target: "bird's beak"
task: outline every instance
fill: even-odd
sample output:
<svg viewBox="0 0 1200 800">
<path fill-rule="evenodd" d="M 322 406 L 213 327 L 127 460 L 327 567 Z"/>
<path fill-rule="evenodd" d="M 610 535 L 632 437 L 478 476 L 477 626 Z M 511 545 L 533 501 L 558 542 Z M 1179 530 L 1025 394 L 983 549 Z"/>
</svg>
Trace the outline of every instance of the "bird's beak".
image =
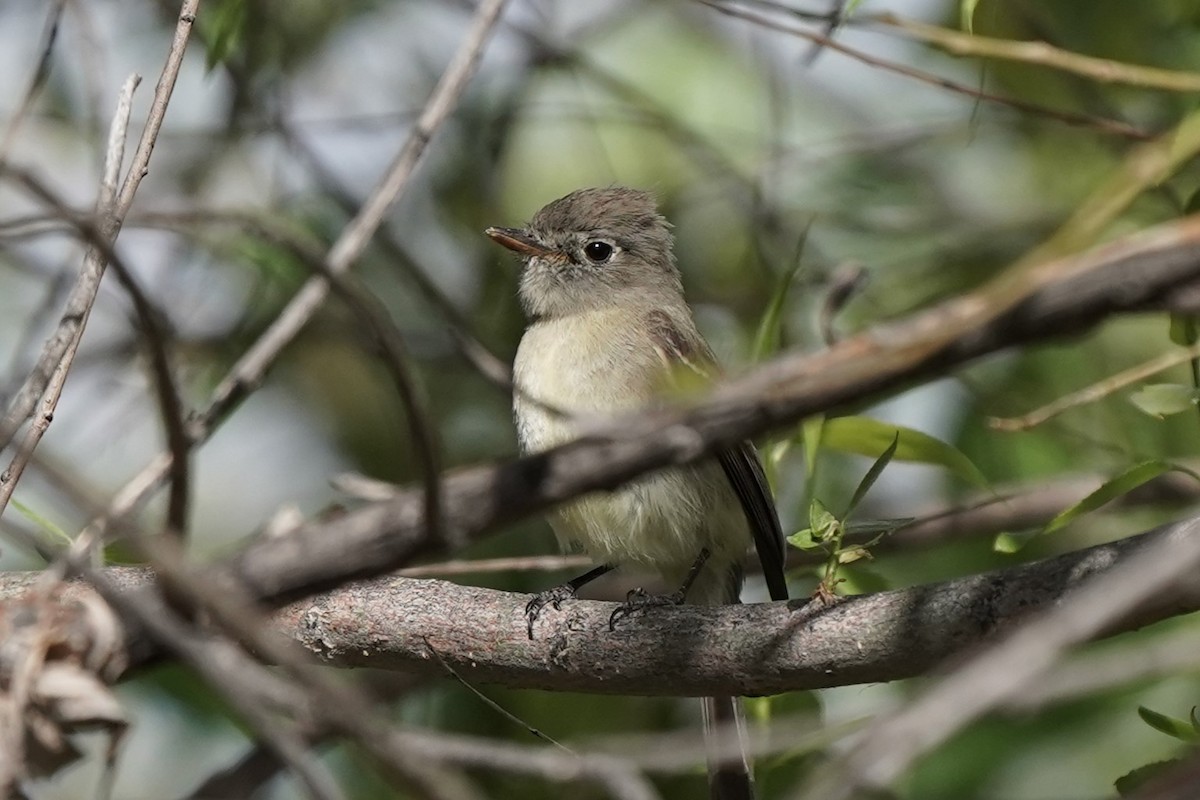
<svg viewBox="0 0 1200 800">
<path fill-rule="evenodd" d="M 536 240 L 526 230 L 514 228 L 490 227 L 485 230 L 486 235 L 501 245 L 513 251 L 526 256 L 548 256 L 553 253 Z"/>
</svg>

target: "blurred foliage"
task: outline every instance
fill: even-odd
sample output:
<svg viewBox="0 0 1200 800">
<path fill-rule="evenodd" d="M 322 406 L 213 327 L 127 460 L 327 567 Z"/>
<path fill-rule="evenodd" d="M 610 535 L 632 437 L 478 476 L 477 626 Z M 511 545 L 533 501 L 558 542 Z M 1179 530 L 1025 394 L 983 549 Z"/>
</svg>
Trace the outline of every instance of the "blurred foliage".
<svg viewBox="0 0 1200 800">
<path fill-rule="evenodd" d="M 840 308 L 833 325 L 843 336 L 977 287 L 1045 241 L 1125 163 L 1139 143 L 1101 130 L 958 95 L 824 51 L 784 34 L 723 17 L 697 3 L 514 2 L 468 94 L 355 272 L 390 311 L 411 353 L 450 467 L 514 454 L 508 391 L 477 372 L 452 330 L 463 330 L 508 362 L 524 326 L 515 292 L 518 266 L 480 234 L 487 225 L 516 225 L 550 200 L 580 186 L 619 183 L 654 189 L 677 234 L 677 254 L 699 323 L 732 373 L 778 350 L 822 347 L 815 320 L 839 265 L 861 264 L 870 280 Z M 272 321 L 309 272 L 285 241 L 247 223 L 265 219 L 327 249 L 387 165 L 463 32 L 469 3 L 210 0 L 199 18 L 199 38 L 121 247 L 176 331 L 172 349 L 194 405 Z M 905 520 L 1005 485 L 1034 485 L 1085 472 L 1113 479 L 1095 500 L 1063 512 L 1051 538 L 1015 530 L 1009 548 L 970 534 L 926 550 L 879 549 L 869 562 L 838 563 L 839 593 L 898 587 L 1004 566 L 1128 534 L 1170 519 L 1177 510 L 1104 504 L 1160 470 L 1195 458 L 1200 430 L 1195 406 L 1197 370 L 1186 364 L 1021 433 L 999 433 L 987 419 L 1020 414 L 1195 339 L 1194 322 L 1153 315 L 1112 321 L 1081 337 L 1000 354 L 879 407 L 782 432 L 766 451 L 786 531 L 823 525 L 853 534 L 855 524 Z M 323 476 L 346 467 L 400 483 L 418 480 L 422 466 L 407 441 L 401 405 L 358 319 L 333 297 L 267 379 L 200 459 L 194 539 L 199 552 L 251 533 L 285 502 L 313 511 L 336 501 Z M 1137 720 L 1138 706 L 1175 709 L 1194 705 L 1200 680 L 1184 675 L 1103 693 L 1026 716 L 997 715 L 981 721 L 925 759 L 896 790 L 902 800 L 1065 800 L 1113 796 L 1118 777 L 1177 754 L 1177 743 Z M 80 185 L 97 145 L 98 120 L 131 60 L 147 75 L 158 67 L 177 7 L 163 0 L 68 12 L 50 81 L 11 157 L 44 168 L 60 186 Z M 875 0 L 846 8 L 924 17 L 987 36 L 1041 40 L 1076 53 L 1179 70 L 1200 70 L 1200 9 L 1185 0 L 1072 3 Z M 1039 65 L 953 59 L 913 43 L 863 32 L 851 22 L 836 36 L 876 56 L 1027 103 L 1123 122 L 1152 135 L 1172 129 L 1197 107 L 1192 96 L 1097 82 Z M 153 408 L 117 388 L 144 385 L 127 309 L 115 290 L 99 305 L 89 335 L 87 390 L 111 405 L 99 429 L 57 427 L 42 449 L 76 468 L 85 499 L 112 491 L 160 446 Z M 488 696 L 549 737 L 583 748 L 596 738 L 698 727 L 695 702 L 484 689 Z M 0 238 L 0 315 L 7 391 L 50 323 L 39 309 L 75 256 L 15 237 Z M 455 682 L 441 680 L 391 703 L 396 719 L 532 744 L 532 736 Z M 858 687 L 752 701 L 752 724 L 796 718 L 838 726 L 864 719 L 923 684 L 914 680 L 873 692 Z M 1170 220 L 1195 208 L 1200 169 L 1190 158 L 1141 193 L 1084 245 Z M 181 709 L 179 725 L 241 737 L 235 715 L 179 669 L 143 677 L 143 702 Z M 554 547 L 544 523 L 531 519 L 474 545 L 463 558 L 544 554 Z M 760 761 L 758 782 L 765 798 L 781 797 L 823 754 L 824 742 Z M 353 798 L 390 797 L 387 781 L 353 748 L 335 747 L 327 755 Z M 490 797 L 603 797 L 595 786 L 562 787 L 479 772 L 476 776 Z M 40 528 L 69 530 L 88 505 L 47 491 L 21 501 Z M 517 592 L 548 587 L 564 575 L 488 573 L 468 579 Z M 700 796 L 705 778 L 701 769 L 656 781 L 666 799 Z M 172 759 L 223 766 L 228 753 L 174 752 L 146 786 L 172 786 Z M 34 11 L 6 3 L 0 14 L 10 31 L 26 30 Z M 815 590 L 821 571 L 805 567 L 792 582 L 797 595 Z M 136 216 L 183 208 L 170 226 Z M 280 778 L 262 797 L 291 797 L 295 787 Z M 156 790 L 119 784 L 117 797 L 152 796 Z M 78 786 L 67 781 L 44 797 L 70 797 Z M 236 225 L 205 219 L 205 212 L 232 212 Z M 13 64 L 36 63 L 14 43 Z M 4 220 L 30 210 L 0 205 Z M 879 474 L 869 468 L 895 442 Z"/>
</svg>

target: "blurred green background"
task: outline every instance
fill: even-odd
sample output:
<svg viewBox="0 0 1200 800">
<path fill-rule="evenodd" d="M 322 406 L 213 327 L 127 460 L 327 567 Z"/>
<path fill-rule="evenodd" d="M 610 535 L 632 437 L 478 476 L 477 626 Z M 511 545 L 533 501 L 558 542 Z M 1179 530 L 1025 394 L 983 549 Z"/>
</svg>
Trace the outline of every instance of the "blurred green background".
<svg viewBox="0 0 1200 800">
<path fill-rule="evenodd" d="M 1196 106 L 1193 95 L 1107 84 L 1037 65 L 953 59 L 864 18 L 886 12 L 962 30 L 961 6 L 936 0 L 880 0 L 853 5 L 859 22 L 839 28 L 836 40 L 883 61 L 1058 112 L 1020 111 L 862 62 L 693 2 L 512 2 L 487 49 L 481 71 L 355 272 L 389 309 L 411 352 L 449 467 L 515 454 L 507 390 L 482 376 L 462 353 L 453 330 L 465 330 L 508 362 L 524 326 L 515 292 L 518 264 L 480 234 L 487 225 L 519 225 L 543 204 L 579 186 L 621 184 L 654 190 L 674 228 L 686 288 L 701 328 L 732 373 L 749 367 L 759 321 L 786 284 L 778 348 L 820 348 L 816 315 L 836 270 L 859 264 L 870 279 L 834 321 L 844 335 L 975 287 L 1046 239 L 1139 145 L 1094 120 L 1111 120 L 1150 136 L 1171 129 Z M 421 1 L 207 0 L 153 162 L 118 248 L 174 330 L 172 350 L 188 402 L 200 407 L 220 376 L 270 322 L 309 273 L 262 229 L 276 224 L 328 247 L 387 166 L 464 32 L 471 4 Z M 402 407 L 359 321 L 334 298 L 197 457 L 191 545 L 198 558 L 228 553 L 285 505 L 311 514 L 342 500 L 327 481 L 348 469 L 398 483 L 419 480 L 421 464 L 407 438 Z M 1037 485 L 1075 474 L 1111 476 L 1145 459 L 1188 460 L 1200 441 L 1195 411 L 1157 419 L 1132 405 L 1129 388 L 1024 433 L 998 433 L 985 420 L 1024 412 L 1173 348 L 1165 315 L 1115 320 L 1080 338 L 1003 354 L 856 412 L 920 430 L 957 447 L 985 476 L 988 488 Z M 992 715 L 928 757 L 895 791 L 905 800 L 1084 800 L 1115 796 L 1113 780 L 1136 767 L 1177 754 L 1181 744 L 1138 720 L 1139 704 L 1184 718 L 1200 696 L 1196 675 L 1181 674 L 1023 714 Z M 114 282 L 103 290 L 63 403 L 17 499 L 72 533 L 163 445 L 129 302 Z M 92 202 L 105 127 L 121 81 L 133 70 L 146 76 L 133 117 L 143 118 L 178 8 L 166 2 L 67 3 L 43 85 L 5 158 L 33 169 L 82 209 Z M 249 746 L 234 717 L 182 668 L 161 668 L 121 687 L 136 719 L 118 774 L 116 798 L 182 797 Z M 970 18 L 975 34 L 1044 41 L 1082 54 L 1178 70 L 1200 70 L 1200 9 L 1182 0 L 1059 2 L 981 0 Z M 0 388 L 7 399 L 53 324 L 81 249 L 43 220 L 46 212 L 9 185 L 0 185 Z M 1147 504 L 1102 509 L 1009 555 L 969 530 L 933 547 L 887 548 L 848 569 L 845 590 L 905 586 L 994 568 L 1127 535 L 1181 515 L 1179 507 Z M 561 695 L 479 687 L 523 721 L 574 747 L 597 737 L 698 727 L 696 701 Z M 806 496 L 842 509 L 872 459 L 826 449 L 808 486 L 798 427 L 768 441 L 786 531 L 807 526 Z M 396 693 L 392 713 L 404 722 L 531 743 L 531 736 L 451 679 Z M 978 495 L 978 488 L 939 465 L 890 463 L 856 518 L 916 517 Z M 919 687 L 921 681 L 791 695 L 754 703 L 759 719 L 799 714 L 811 727 L 868 718 Z M 13 0 L 0 6 L 0 109 L 16 112 L 39 58 L 48 4 Z M 1189 163 L 1140 197 L 1098 237 L 1106 239 L 1183 216 L 1193 205 L 1199 171 Z M 555 544 L 544 522 L 533 520 L 501 530 L 462 556 L 474 558 L 551 554 Z M 360 753 L 339 747 L 325 751 L 354 798 L 396 797 Z M 603 797 L 599 789 L 476 774 L 494 798 Z M 781 797 L 821 752 L 799 747 L 759 764 L 764 797 Z M 568 573 L 529 571 L 457 576 L 453 579 L 524 592 L 552 586 Z M 36 787 L 36 798 L 76 798 L 92 791 L 100 757 Z M 659 782 L 665 798 L 698 797 L 704 790 L 702 769 Z M 1111 643 L 1122 648 L 1196 627 L 1185 618 Z M 5 546 L 0 566 L 36 569 L 36 554 Z M 298 788 L 284 774 L 257 796 L 293 798 Z M 798 597 L 816 588 L 817 571 L 802 567 L 791 582 Z M 1186 364 L 1152 380 L 1190 386 Z M 140 519 L 149 530 L 161 522 L 162 504 L 153 504 Z M 9 509 L 6 526 L 37 527 Z M 825 24 L 773 16 L 821 32 Z M 1067 125 L 1062 112 L 1094 121 Z"/>
</svg>

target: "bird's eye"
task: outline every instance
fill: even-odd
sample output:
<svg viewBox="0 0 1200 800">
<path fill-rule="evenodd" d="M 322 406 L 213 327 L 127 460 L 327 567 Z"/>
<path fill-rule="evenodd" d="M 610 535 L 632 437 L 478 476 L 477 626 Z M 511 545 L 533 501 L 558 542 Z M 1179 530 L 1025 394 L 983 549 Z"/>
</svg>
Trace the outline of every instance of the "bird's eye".
<svg viewBox="0 0 1200 800">
<path fill-rule="evenodd" d="M 605 242 L 596 240 L 587 243 L 584 248 L 584 252 L 588 259 L 594 263 L 601 264 L 607 261 L 611 256 L 614 249 L 612 245 Z"/>
</svg>

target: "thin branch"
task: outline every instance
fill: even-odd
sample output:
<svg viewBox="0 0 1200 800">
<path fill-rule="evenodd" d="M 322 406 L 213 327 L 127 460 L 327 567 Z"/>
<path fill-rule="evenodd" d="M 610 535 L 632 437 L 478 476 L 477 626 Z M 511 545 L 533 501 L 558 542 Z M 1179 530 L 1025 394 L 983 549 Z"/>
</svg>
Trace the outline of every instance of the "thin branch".
<svg viewBox="0 0 1200 800">
<path fill-rule="evenodd" d="M 1136 140 L 1147 140 L 1153 138 L 1151 134 L 1119 121 L 1085 114 L 1052 109 L 1035 103 L 989 93 L 854 49 L 832 39 L 790 22 L 776 19 L 723 2 L 712 0 L 694 0 L 699 3 L 728 16 L 744 20 L 768 29 L 791 35 L 823 46 L 866 64 L 979 100 L 1005 106 L 1072 125 L 1087 127 L 1106 133 Z"/>
<path fill-rule="evenodd" d="M 432 93 L 414 127 L 383 179 L 366 201 L 356 217 L 345 227 L 325 258 L 328 273 L 340 274 L 348 270 L 365 248 L 390 207 L 404 190 L 429 143 L 452 112 L 479 63 L 483 48 L 507 0 L 484 0 L 478 8 L 470 29 Z M 279 354 L 294 338 L 323 304 L 329 292 L 329 282 L 322 276 L 314 276 L 307 281 L 263 334 L 242 356 L 215 388 L 208 406 L 194 418 L 190 433 L 193 443 L 205 440 L 233 407 L 261 381 Z M 97 534 L 106 527 L 106 520 L 125 515 L 138 506 L 162 480 L 170 466 L 170 453 L 162 453 L 117 493 L 106 517 L 89 525 L 89 530 Z M 427 504 L 437 498 L 426 496 Z M 437 513 L 431 504 L 427 510 Z"/>
<path fill-rule="evenodd" d="M 1187 348 L 1168 353 L 1106 378 L 1080 390 L 1068 394 L 1023 416 L 1008 418 L 988 418 L 987 423 L 992 429 L 1008 432 L 1017 432 L 1030 429 L 1070 409 L 1100 400 L 1125 387 L 1200 356 L 1200 343 Z"/>
<path fill-rule="evenodd" d="M 145 538 L 132 542 L 150 560 L 154 573 L 169 595 L 212 618 L 217 625 L 248 650 L 282 667 L 291 680 L 302 690 L 310 711 L 319 722 L 333 731 L 348 737 L 421 797 L 431 800 L 476 800 L 478 794 L 464 779 L 434 764 L 410 756 L 407 752 L 383 746 L 390 723 L 375 710 L 375 703 L 352 685 L 343 684 L 324 672 L 313 670 L 309 654 L 292 643 L 275 636 L 263 616 L 254 608 L 252 599 L 228 580 L 216 580 L 185 565 L 178 547 L 168 541 Z M 149 593 L 143 592 L 136 595 L 148 599 Z"/>
<path fill-rule="evenodd" d="M 1044 675 L 1035 683 L 1025 686 L 1020 693 L 1005 702 L 1004 709 L 1026 715 L 1051 705 L 1075 701 L 1097 693 L 1156 680 L 1165 680 L 1188 673 L 1200 673 L 1200 633 L 1195 630 L 1182 630 L 1163 635 L 1147 641 L 1145 637 L 1138 637 L 1119 646 L 1111 645 L 1097 652 L 1086 652 L 1068 659 L 1051 673 Z"/>
<path fill-rule="evenodd" d="M 53 336 L 47 343 L 36 365 L 0 420 L 0 448 L 6 447 L 22 424 L 28 419 L 72 345 L 82 334 L 105 268 L 103 256 L 99 249 L 91 247 L 85 257 L 83 269 L 67 301 L 61 323 Z M 115 198 L 110 213 L 102 214 L 99 223 L 103 240 L 111 247 L 133 200 L 141 180 L 148 171 L 150 157 L 179 71 L 199 0 L 184 0 L 171 49 L 158 83 L 143 133 L 125 181 Z M 108 190 L 115 182 L 111 157 L 106 162 L 103 186 Z M 115 144 L 110 137 L 110 156 Z"/>
<path fill-rule="evenodd" d="M 1200 92 L 1200 73 L 1164 69 L 1093 57 L 1061 49 L 1042 41 L 1016 41 L 971 34 L 923 23 L 888 13 L 863 18 L 860 22 L 875 23 L 899 32 L 908 38 L 931 45 L 951 55 L 1005 60 L 1042 66 L 1081 76 L 1100 83 L 1119 84 L 1174 92 L 1193 93 Z"/>
<path fill-rule="evenodd" d="M 1137 614 L 1148 604 L 1160 605 L 1164 595 L 1176 596 L 1176 585 L 1186 585 L 1192 594 L 1200 587 L 1200 518 L 1174 525 L 1171 535 L 1152 539 L 1038 615 L 978 653 L 903 708 L 874 724 L 846 756 L 817 771 L 799 796 L 813 800 L 847 800 L 858 795 L 859 789 L 889 786 L 905 772 L 915 759 L 942 743 L 968 723 L 1013 697 L 1044 674 L 1061 658 L 1068 647 L 1090 639 Z"/>
<path fill-rule="evenodd" d="M 183 403 L 176 383 L 168 348 L 170 333 L 168 321 L 142 290 L 131 269 L 102 236 L 90 219 L 77 217 L 62 199 L 33 174 L 23 169 L 9 168 L 14 178 L 40 200 L 52 207 L 55 212 L 84 243 L 100 252 L 130 299 L 143 344 L 149 355 L 150 375 L 161 414 L 168 450 L 173 455 L 167 481 L 169 485 L 166 529 L 173 535 L 186 537 L 190 492 L 190 440 L 188 436 Z M 105 193 L 110 197 L 115 190 L 117 169 L 112 169 L 105 177 Z"/>
<path fill-rule="evenodd" d="M 50 74 L 51 60 L 57 38 L 66 0 L 54 0 L 44 29 L 38 62 L 16 109 L 10 113 L 3 135 L 0 139 L 0 163 L 8 160 L 8 155 L 23 123 Z"/>
<path fill-rule="evenodd" d="M 1004 348 L 1076 332 L 1116 312 L 1168 306 L 1200 276 L 1200 217 L 1156 228 L 1097 250 L 1026 268 L 1019 276 L 1005 275 L 997 283 L 902 320 L 844 339 L 833 347 L 813 354 L 790 354 L 761 365 L 747 376 L 719 387 L 710 398 L 690 409 L 649 411 L 589 430 L 583 440 L 505 464 L 457 470 L 443 478 L 444 525 L 469 538 L 587 492 L 610 488 L 649 470 L 697 460 L 732 444 L 820 412 L 839 409 Z M 279 599 L 333 586 L 351 578 L 377 575 L 410 564 L 414 559 L 443 553 L 439 543 L 425 538 L 421 512 L 423 492 L 401 489 L 393 500 L 370 504 L 327 523 L 302 525 L 283 537 L 256 540 L 228 564 L 257 597 Z"/>
<path fill-rule="evenodd" d="M 150 593 L 125 591 L 109 580 L 102 570 L 84 569 L 87 579 L 120 614 L 152 640 L 194 670 L 238 712 L 265 746 L 292 771 L 314 800 L 339 800 L 344 797 L 335 779 L 320 760 L 312 757 L 305 739 L 292 724 L 279 720 L 270 710 L 260 686 L 280 683 L 279 679 L 227 640 L 198 634 L 176 612 Z"/>
<path fill-rule="evenodd" d="M 81 341 L 86 321 L 96 297 L 105 261 L 99 254 L 95 259 L 90 257 L 91 252 L 100 253 L 100 248 L 93 248 L 85 259 L 67 308 L 73 308 L 76 300 L 83 305 L 64 317 L 56 336 L 70 333 L 65 348 L 54 365 L 47 383 L 41 387 L 40 410 L 8 467 L 0 476 L 0 515 L 4 512 L 20 478 L 52 421 L 72 363 Z M 97 214 L 101 220 L 112 219 L 113 212 L 115 175 L 119 172 L 124 150 L 123 146 L 129 121 L 132 96 L 140 80 L 134 75 L 123 85 L 111 125 L 104 174 L 96 205 Z M 8 442 L 0 432 L 0 450 Z"/>
</svg>

